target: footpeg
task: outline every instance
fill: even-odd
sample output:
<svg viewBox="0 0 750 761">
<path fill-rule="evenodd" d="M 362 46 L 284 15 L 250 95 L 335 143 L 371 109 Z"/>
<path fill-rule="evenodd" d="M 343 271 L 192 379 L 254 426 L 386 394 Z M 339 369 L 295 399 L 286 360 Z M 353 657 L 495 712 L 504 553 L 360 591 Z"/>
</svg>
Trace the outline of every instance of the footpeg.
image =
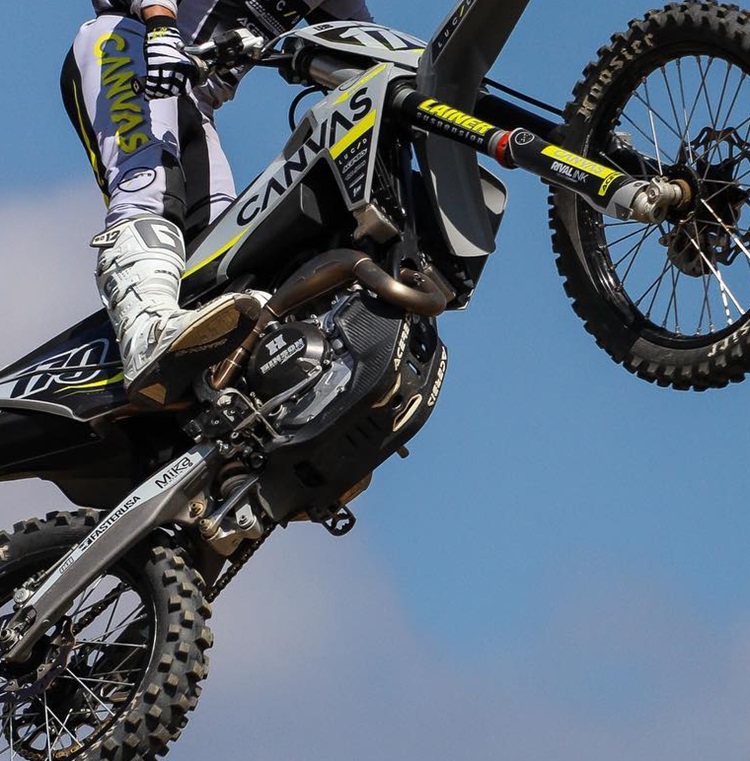
<svg viewBox="0 0 750 761">
<path fill-rule="evenodd" d="M 356 517 L 347 506 L 340 506 L 334 511 L 322 511 L 315 515 L 309 515 L 312 521 L 321 525 L 334 537 L 342 537 L 348 534 L 354 527 L 356 523 Z"/>
</svg>

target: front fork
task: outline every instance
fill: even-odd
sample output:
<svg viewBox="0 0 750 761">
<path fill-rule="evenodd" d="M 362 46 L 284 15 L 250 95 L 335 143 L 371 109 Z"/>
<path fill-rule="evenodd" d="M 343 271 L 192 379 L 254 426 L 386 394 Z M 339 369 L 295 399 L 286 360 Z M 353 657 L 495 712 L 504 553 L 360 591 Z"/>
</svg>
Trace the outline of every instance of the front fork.
<svg viewBox="0 0 750 761">
<path fill-rule="evenodd" d="M 648 182 L 636 179 L 625 173 L 583 157 L 550 143 L 524 128 L 505 130 L 418 92 L 408 86 L 402 86 L 393 97 L 393 106 L 411 125 L 460 143 L 495 159 L 505 168 L 523 168 L 553 185 L 567 188 L 580 196 L 599 213 L 622 220 L 635 220 L 649 224 L 662 223 L 671 211 L 687 208 L 692 203 L 692 191 L 687 182 L 657 177 Z"/>
</svg>

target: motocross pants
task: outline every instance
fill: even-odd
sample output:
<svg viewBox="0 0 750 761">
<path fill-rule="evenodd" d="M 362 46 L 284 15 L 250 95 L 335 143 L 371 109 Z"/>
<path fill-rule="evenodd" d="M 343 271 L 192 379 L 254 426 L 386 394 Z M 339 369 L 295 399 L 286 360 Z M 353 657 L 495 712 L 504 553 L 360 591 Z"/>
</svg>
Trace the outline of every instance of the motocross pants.
<svg viewBox="0 0 750 761">
<path fill-rule="evenodd" d="M 132 77 L 145 77 L 146 67 L 143 53 L 144 27 L 138 20 L 117 14 L 103 14 L 82 26 L 66 59 L 61 76 L 61 87 L 66 110 L 82 142 L 107 205 L 106 226 L 144 214 L 162 216 L 184 230 L 187 242 L 196 236 L 234 200 L 236 193 L 231 171 L 214 126 L 212 106 L 199 90 L 189 96 L 149 101 L 132 91 Z"/>
</svg>

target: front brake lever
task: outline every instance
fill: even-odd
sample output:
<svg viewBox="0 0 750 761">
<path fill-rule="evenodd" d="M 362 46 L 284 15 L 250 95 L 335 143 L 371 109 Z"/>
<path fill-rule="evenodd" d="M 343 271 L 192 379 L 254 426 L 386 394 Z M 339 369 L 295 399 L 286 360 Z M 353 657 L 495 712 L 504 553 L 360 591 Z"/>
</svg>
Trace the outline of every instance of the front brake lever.
<svg viewBox="0 0 750 761">
<path fill-rule="evenodd" d="M 212 70 L 229 70 L 238 66 L 244 66 L 255 63 L 262 57 L 265 47 L 265 39 L 252 33 L 244 28 L 237 28 L 218 35 L 208 42 L 201 45 L 184 47 L 184 52 L 192 58 L 200 61 L 204 66 L 208 66 Z"/>
</svg>

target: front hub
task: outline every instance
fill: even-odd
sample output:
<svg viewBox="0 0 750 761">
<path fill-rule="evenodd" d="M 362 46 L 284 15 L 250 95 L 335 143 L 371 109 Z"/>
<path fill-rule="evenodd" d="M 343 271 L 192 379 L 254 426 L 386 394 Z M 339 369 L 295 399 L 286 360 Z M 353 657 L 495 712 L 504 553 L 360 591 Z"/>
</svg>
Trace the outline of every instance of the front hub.
<svg viewBox="0 0 750 761">
<path fill-rule="evenodd" d="M 691 277 L 701 277 L 712 274 L 718 265 L 731 265 L 740 254 L 750 256 L 750 235 L 741 233 L 740 219 L 744 206 L 749 200 L 748 191 L 741 186 L 742 177 L 737 177 L 740 163 L 750 156 L 750 145 L 741 138 L 735 129 L 719 130 L 704 128 L 695 140 L 682 146 L 679 163 L 665 172 L 670 180 L 681 180 L 690 184 L 694 194 L 694 200 L 689 209 L 673 214 L 669 219 L 673 228 L 661 238 L 661 244 L 667 247 L 669 259 L 678 270 Z"/>
</svg>

